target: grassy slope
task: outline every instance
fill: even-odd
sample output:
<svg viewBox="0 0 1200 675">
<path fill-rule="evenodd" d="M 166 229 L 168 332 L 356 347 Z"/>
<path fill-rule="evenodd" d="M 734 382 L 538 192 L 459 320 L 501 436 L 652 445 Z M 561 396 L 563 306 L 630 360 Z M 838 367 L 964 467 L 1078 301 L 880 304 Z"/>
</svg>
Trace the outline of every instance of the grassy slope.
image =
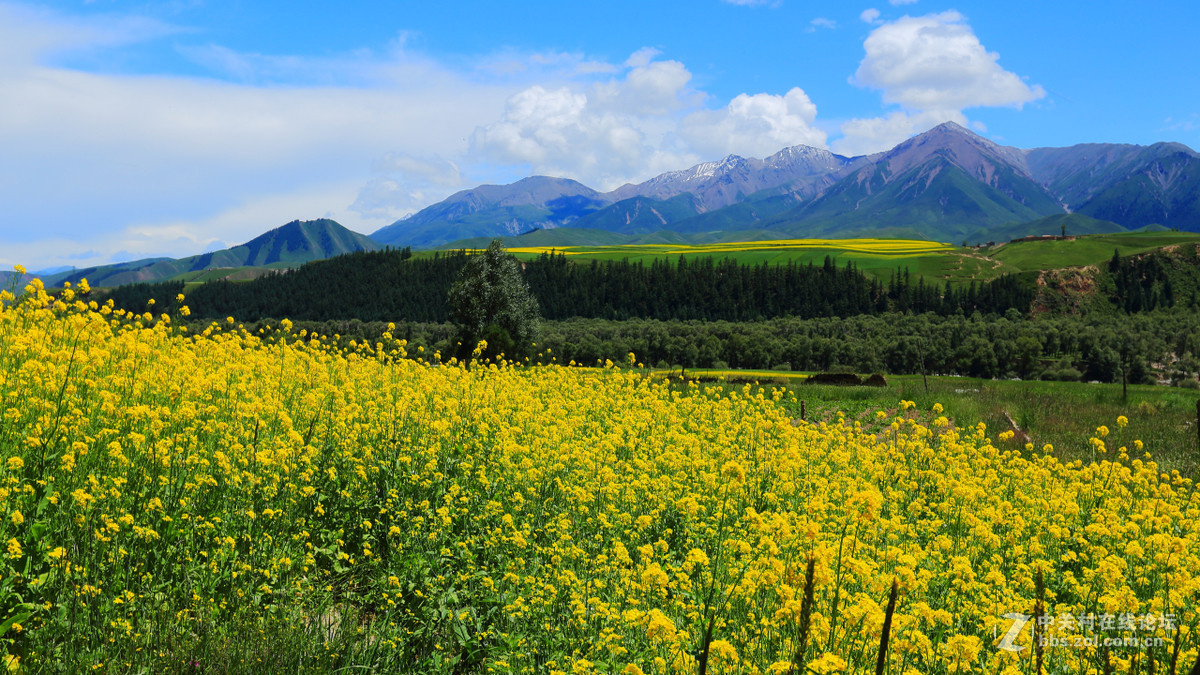
<svg viewBox="0 0 1200 675">
<path fill-rule="evenodd" d="M 1058 214 L 1032 221 L 977 230 L 966 238 L 972 242 L 995 241 L 1006 241 L 1027 236 L 1060 235 L 1064 226 L 1068 234 L 1073 236 L 1100 234 L 1123 233 L 1129 231 L 1118 224 L 1108 221 L 1098 220 L 1081 214 L 1074 213 L 1070 214 Z"/>
<path fill-rule="evenodd" d="M 866 273 L 885 281 L 897 268 L 907 268 L 911 274 L 930 283 L 983 281 L 1007 273 L 1102 264 L 1111 258 L 1114 248 L 1123 256 L 1141 253 L 1165 246 L 1200 241 L 1200 234 L 1184 232 L 1141 232 L 1084 236 L 1071 240 L 1039 241 L 1010 243 L 986 249 L 952 247 L 939 251 L 894 251 L 874 252 L 851 250 L 842 245 L 785 245 L 782 240 L 771 240 L 762 235 L 778 234 L 763 232 L 686 236 L 668 232 L 634 236 L 561 227 L 504 239 L 518 257 L 529 259 L 541 254 L 534 247 L 568 252 L 574 260 L 629 260 L 649 263 L 655 259 L 703 256 L 731 258 L 745 264 L 822 263 L 827 255 L 841 265 L 852 262 Z M 230 265 L 227 269 L 188 270 L 184 264 L 172 278 L 192 284 L 216 279 L 247 280 L 281 267 L 293 267 L 296 263 L 276 263 L 266 266 Z M 456 242 L 455 249 L 487 246 L 490 237 Z M 758 242 L 738 241 L 738 234 L 750 234 L 762 237 Z M 416 256 L 433 256 L 433 251 L 418 251 Z M 598 238 L 612 242 L 596 246 Z M 919 245 L 936 245 L 929 242 L 915 242 Z"/>
<path fill-rule="evenodd" d="M 892 179 L 880 167 L 869 181 L 843 181 L 816 200 L 779 216 L 773 225 L 798 236 L 847 236 L 876 229 L 883 223 L 903 226 L 926 238 L 944 241 L 961 241 L 981 226 L 994 227 L 1013 222 L 1027 222 L 1061 211 L 1035 184 L 1005 168 L 997 168 L 999 183 L 1013 189 L 1019 201 L 1001 191 L 989 188 L 945 160 L 926 162 Z"/>
<path fill-rule="evenodd" d="M 1039 241 L 1010 243 L 987 250 L 988 257 L 1022 270 L 1055 269 L 1099 264 L 1110 260 L 1115 249 L 1123 256 L 1142 253 L 1169 245 L 1193 242 L 1200 242 L 1200 234 L 1185 232 L 1134 232 L 1130 233 L 1095 235 L 1066 240 Z"/>
<path fill-rule="evenodd" d="M 535 233 L 506 241 L 518 257 L 529 259 L 551 249 L 563 252 L 575 260 L 627 260 L 646 263 L 664 258 L 707 256 L 733 259 L 746 264 L 785 264 L 790 262 L 821 264 L 827 255 L 841 265 L 852 262 L 867 274 L 886 280 L 896 268 L 905 268 L 928 283 L 966 283 L 991 279 L 1003 274 L 1099 264 L 1108 260 L 1116 248 L 1123 256 L 1145 252 L 1168 245 L 1200 241 L 1200 234 L 1183 232 L 1142 232 L 1081 236 L 1074 239 L 1009 243 L 985 249 L 977 249 L 948 246 L 940 250 L 921 250 L 940 246 L 932 242 L 913 241 L 913 250 L 896 250 L 895 242 L 879 244 L 876 248 L 893 250 L 870 250 L 876 242 L 889 240 L 844 240 L 768 240 L 753 242 L 707 243 L 617 244 L 577 246 L 568 244 L 570 230 L 548 230 L 540 240 Z"/>
<path fill-rule="evenodd" d="M 246 243 L 235 247 L 179 259 L 159 258 L 69 271 L 45 277 L 47 286 L 60 286 L 65 280 L 75 284 L 84 277 L 94 287 L 113 286 L 132 283 L 177 280 L 195 282 L 226 278 L 237 280 L 254 278 L 275 269 L 292 268 L 309 261 L 331 257 L 358 250 L 374 250 L 382 247 L 366 236 L 349 230 L 333 221 L 323 219 L 315 221 L 295 221 L 269 231 Z"/>
</svg>

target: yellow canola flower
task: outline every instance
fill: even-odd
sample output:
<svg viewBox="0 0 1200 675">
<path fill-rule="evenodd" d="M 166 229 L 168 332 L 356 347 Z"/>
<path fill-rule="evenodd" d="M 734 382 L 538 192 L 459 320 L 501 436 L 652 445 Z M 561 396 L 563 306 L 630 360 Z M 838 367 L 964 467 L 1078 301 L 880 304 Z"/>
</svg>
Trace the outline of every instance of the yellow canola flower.
<svg viewBox="0 0 1200 675">
<path fill-rule="evenodd" d="M 848 663 L 838 655 L 830 653 L 824 653 L 818 658 L 806 665 L 813 672 L 821 674 L 840 673 L 846 672 L 848 667 Z"/>
<path fill-rule="evenodd" d="M 22 621 L 23 654 L 104 654 L 112 669 L 174 671 L 189 635 L 244 634 L 256 640 L 291 625 L 306 654 L 331 654 L 313 669 L 345 667 L 348 654 L 371 652 L 380 671 L 406 672 L 413 653 L 457 654 L 462 644 L 491 646 L 478 667 L 514 671 L 697 672 L 699 638 L 713 625 L 710 672 L 789 672 L 811 557 L 814 585 L 807 672 L 869 672 L 878 642 L 890 585 L 897 578 L 903 594 L 893 619 L 892 667 L 920 673 L 1005 672 L 1014 662 L 992 639 L 1007 629 L 1006 613 L 1032 613 L 1038 569 L 1055 615 L 1169 616 L 1183 637 L 1200 625 L 1194 598 L 1200 589 L 1200 498 L 1188 477 L 1160 467 L 1140 441 L 1114 443 L 1139 451 L 1133 458 L 1063 463 L 1048 446 L 1036 455 L 989 436 L 985 426 L 952 425 L 946 406 L 902 403 L 903 412 L 798 424 L 769 391 L 751 386 L 729 393 L 674 385 L 621 367 L 587 370 L 556 366 L 437 367 L 409 360 L 392 337 L 338 349 L 335 337 L 258 335 L 218 323 L 200 336 L 118 311 L 80 304 L 58 311 L 45 301 L 20 301 L 0 314 L 0 379 L 8 402 L 1 427 L 9 436 L 0 477 L 7 554 L 0 575 L 29 607 L 49 607 Z M 1088 650 L 1048 647 L 1047 659 L 1063 672 L 1091 672 Z M 93 630 L 69 634 L 54 618 L 69 611 Z M 164 649 L 159 627 L 164 619 L 179 625 L 178 643 Z M 1094 440 L 1079 438 L 1079 449 L 1106 447 L 1099 429 Z M 30 656 L 21 666 L 47 669 Z"/>
</svg>

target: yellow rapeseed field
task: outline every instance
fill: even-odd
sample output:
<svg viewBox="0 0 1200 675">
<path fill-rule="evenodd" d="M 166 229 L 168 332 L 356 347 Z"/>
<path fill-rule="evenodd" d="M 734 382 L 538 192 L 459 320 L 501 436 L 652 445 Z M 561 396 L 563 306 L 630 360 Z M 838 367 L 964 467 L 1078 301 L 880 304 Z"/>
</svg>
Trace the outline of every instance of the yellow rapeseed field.
<svg viewBox="0 0 1200 675">
<path fill-rule="evenodd" d="M 676 244 L 636 244 L 613 246 L 514 247 L 507 249 L 510 253 L 539 254 L 546 253 L 562 253 L 566 255 L 594 254 L 601 252 L 621 252 L 632 255 L 651 254 L 674 255 L 691 255 L 747 252 L 751 251 L 772 252 L 813 250 L 836 251 L 888 255 L 913 255 L 957 250 L 954 245 L 923 240 L 860 238 L 856 239 L 792 239 L 686 245 Z"/>
<path fill-rule="evenodd" d="M 1161 473 L 1137 437 L 1137 420 L 1117 419 L 1088 438 L 1097 461 L 1064 465 L 1046 448 L 1019 448 L 1008 435 L 955 426 L 940 407 L 919 411 L 907 401 L 871 419 L 815 424 L 789 419 L 778 391 L 748 386 L 734 393 L 678 387 L 619 368 L 430 365 L 404 356 L 404 343 L 388 338 L 340 352 L 329 335 L 247 334 L 230 320 L 194 336 L 178 327 L 180 317 L 128 314 L 91 302 L 86 285 L 50 299 L 37 283 L 0 301 L 0 542 L 0 636 L 10 669 L 139 672 L 273 672 L 698 673 L 868 672 L 875 665 L 892 581 L 899 585 L 885 665 L 888 673 L 1034 673 L 1133 672 L 1187 672 L 1195 660 L 1200 586 L 1200 499 L 1187 479 Z M 806 568 L 812 559 L 812 596 L 805 601 Z"/>
</svg>

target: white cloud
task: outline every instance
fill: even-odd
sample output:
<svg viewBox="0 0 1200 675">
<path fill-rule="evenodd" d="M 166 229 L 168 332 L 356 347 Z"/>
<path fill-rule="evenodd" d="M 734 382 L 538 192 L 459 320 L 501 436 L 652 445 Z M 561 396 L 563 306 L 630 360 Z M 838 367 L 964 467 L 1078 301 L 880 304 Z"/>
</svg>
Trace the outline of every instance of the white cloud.
<svg viewBox="0 0 1200 675">
<path fill-rule="evenodd" d="M 822 17 L 818 17 L 811 20 L 808 32 L 812 32 L 820 28 L 831 29 L 836 28 L 836 21 Z"/>
<path fill-rule="evenodd" d="M 1046 95 L 1041 86 L 1030 88 L 1015 74 L 999 67 L 997 54 L 987 52 L 960 13 L 951 11 L 920 17 L 904 17 L 876 28 L 864 42 L 866 53 L 854 77 L 854 84 L 881 90 L 885 103 L 897 103 L 910 110 L 959 109 L 977 106 L 1019 106 Z"/>
<path fill-rule="evenodd" d="M 1170 116 L 1166 118 L 1160 131 L 1195 131 L 1200 129 L 1200 114 L 1196 113 L 1191 113 L 1190 115 L 1180 119 Z"/>
<path fill-rule="evenodd" d="M 503 116 L 474 130 L 471 149 L 482 158 L 501 165 L 524 165 L 534 173 L 570 177 L 602 190 L 669 169 L 696 158 L 685 150 L 671 149 L 673 133 L 683 113 L 700 105 L 704 95 L 690 88 L 691 73 L 677 61 L 653 61 L 656 51 L 643 48 L 629 58 L 624 75 L 586 85 L 569 83 L 553 88 L 535 84 L 509 98 Z"/>
<path fill-rule="evenodd" d="M 246 199 L 260 192 L 284 189 L 297 183 L 353 175 L 367 177 L 372 161 L 388 149 L 403 148 L 412 155 L 434 156 L 466 150 L 464 130 L 501 111 L 505 90 L 475 85 L 456 88 L 448 72 L 443 85 L 425 85 L 406 92 L 394 88 L 290 87 L 251 87 L 190 79 L 99 75 L 40 67 L 0 78 L 5 97 L 0 98 L 0 142 L 6 148 L 0 164 L 23 168 L 0 186 L 0 196 L 6 204 L 23 204 L 28 217 L 37 213 L 68 228 L 76 221 L 69 209 L 87 209 L 93 222 L 126 217 L 148 201 L 169 199 L 176 210 L 201 214 L 224 199 Z M 73 180 L 70 199 L 61 199 L 62 180 Z"/>
<path fill-rule="evenodd" d="M 179 33 L 183 30 L 148 18 L 103 16 L 85 21 L 64 16 L 47 9 L 21 5 L 0 4 L 0 68 L 31 64 L 41 58 L 122 46 Z"/>
<path fill-rule="evenodd" d="M 614 80 L 593 86 L 592 102 L 603 109 L 638 116 L 664 115 L 688 105 L 689 93 L 687 87 L 692 74 L 678 61 L 660 61 L 633 68 L 622 81 Z"/>
<path fill-rule="evenodd" d="M 884 103 L 900 105 L 901 110 L 880 118 L 851 120 L 842 125 L 843 138 L 833 144 L 834 150 L 841 153 L 861 154 L 883 150 L 906 138 L 948 120 L 967 125 L 964 109 L 985 106 L 1009 106 L 1018 108 L 1045 95 L 1043 87 L 1028 85 L 1017 75 L 1000 67 L 997 54 L 986 50 L 960 13 L 950 11 L 919 17 L 906 17 L 883 24 L 873 30 L 864 43 L 865 55 L 852 79 L 853 84 L 880 90 Z"/>
<path fill-rule="evenodd" d="M 896 6 L 907 5 L 916 3 L 919 0 L 889 0 L 889 4 Z"/>
<path fill-rule="evenodd" d="M 216 239 L 237 244 L 289 220 L 337 212 L 341 223 L 367 232 L 387 224 L 388 210 L 371 206 L 357 194 L 376 179 L 419 176 L 417 168 L 394 166 L 382 173 L 374 165 L 388 162 L 388 151 L 445 165 L 467 151 L 470 129 L 503 113 L 505 99 L 521 85 L 492 78 L 486 82 L 422 58 L 395 52 L 316 59 L 247 55 L 220 48 L 203 49 L 218 74 L 236 73 L 238 84 L 211 78 L 95 73 L 54 65 L 48 60 L 65 50 L 98 49 L 152 39 L 172 29 L 144 22 L 107 19 L 94 24 L 0 3 L 0 179 L 0 199 L 9 222 L 29 224 L 0 230 L 0 248 L 6 256 L 25 255 L 25 264 L 43 266 L 39 259 L 61 260 L 90 247 L 102 257 L 116 251 L 178 256 L 191 254 Z M 456 171 L 442 170 L 405 189 L 419 195 L 422 185 L 433 202 L 463 185 L 447 185 Z M 309 199 L 307 186 L 335 184 L 341 189 L 321 191 L 321 200 Z M 307 77 L 307 84 L 252 84 Z M 287 195 L 287 199 L 267 199 L 264 195 Z M 249 212 L 243 204 L 263 205 Z M 109 233 L 93 240 L 92 232 Z"/>
<path fill-rule="evenodd" d="M 766 94 L 740 95 L 730 102 L 726 108 L 713 111 L 699 111 L 691 114 L 684 120 L 681 131 L 693 149 L 708 158 L 733 154 L 752 157 L 763 157 L 774 153 L 782 148 L 797 145 L 825 147 L 826 135 L 814 126 L 817 113 L 816 107 L 803 90 L 794 87 L 784 96 Z"/>
<path fill-rule="evenodd" d="M 865 155 L 887 150 L 915 135 L 928 130 L 946 121 L 952 121 L 961 125 L 966 125 L 967 121 L 961 111 L 924 111 L 916 113 L 897 111 L 882 117 L 861 119 L 857 118 L 841 124 L 841 130 L 844 135 L 831 144 L 832 151 L 838 154 L 849 156 Z"/>
<path fill-rule="evenodd" d="M 670 78 L 652 78 L 630 91 L 618 83 L 603 83 L 589 91 L 579 91 L 567 86 L 550 90 L 537 84 L 509 98 L 505 112 L 497 121 L 476 129 L 472 137 L 472 149 L 486 160 L 505 165 L 526 165 L 533 173 L 573 178 L 598 188 L 616 187 L 653 160 L 657 144 L 648 138 L 653 120 L 639 119 L 634 112 L 652 110 L 670 98 L 670 92 L 652 89 L 653 82 L 670 83 Z M 623 103 L 634 108 L 627 112 L 620 109 Z"/>
<path fill-rule="evenodd" d="M 817 108 L 803 91 L 795 87 L 785 95 L 741 94 L 720 109 L 703 108 L 703 94 L 690 88 L 691 73 L 679 62 L 647 60 L 654 56 L 640 51 L 626 63 L 635 65 L 623 76 L 584 87 L 566 85 L 551 89 L 537 84 L 511 97 L 501 119 L 477 129 L 472 139 L 473 149 L 494 163 L 526 166 L 531 173 L 571 177 L 599 189 L 609 189 L 699 161 L 731 154 L 762 157 L 787 146 L 803 144 L 825 147 L 826 135 L 814 126 Z"/>
<path fill-rule="evenodd" d="M 601 74 L 611 74 L 619 71 L 619 66 L 607 62 L 590 59 L 585 55 L 579 53 L 561 52 L 539 52 L 528 54 L 509 50 L 482 58 L 476 67 L 479 72 L 490 77 L 510 78 L 518 76 L 528 79 L 550 79 Z"/>
<path fill-rule="evenodd" d="M 238 245 L 268 230 L 291 220 L 330 217 L 352 229 L 366 232 L 368 224 L 348 210 L 330 209 L 329 204 L 348 204 L 353 198 L 359 185 L 357 180 L 338 183 L 303 185 L 290 192 L 257 195 L 250 199 L 235 203 L 198 218 L 137 221 L 127 225 L 100 230 L 90 229 L 69 235 L 44 233 L 28 241 L 6 242 L 0 248 L 0 267 L 10 269 L 12 265 L 36 263 L 37 268 L 65 265 L 86 267 L 152 257 L 181 257 Z"/>
<path fill-rule="evenodd" d="M 119 63 L 125 47 L 170 48 L 154 41 L 182 34 L 177 27 L 141 20 L 71 18 L 45 10 L 15 8 L 0 1 L 0 196 L 7 222 L 26 226 L 0 228 L 0 264 L 23 263 L 35 268 L 59 264 L 100 264 L 118 256 L 183 256 L 242 242 L 290 220 L 330 216 L 356 231 L 370 232 L 460 190 L 485 182 L 509 182 L 532 172 L 567 176 L 602 190 L 732 153 L 761 157 L 795 144 L 825 145 L 826 135 L 816 127 L 816 106 L 799 87 L 781 95 L 745 92 L 723 106 L 695 88 L 688 68 L 647 47 L 614 64 L 567 52 L 493 54 L 451 67 L 407 49 L 403 33 L 380 53 L 364 51 L 318 57 L 248 53 L 213 44 L 177 50 L 211 76 L 143 75 L 88 71 L 56 63 L 61 54 L 95 51 L 85 62 Z"/>
<path fill-rule="evenodd" d="M 859 17 L 861 21 L 870 24 L 875 24 L 879 22 L 879 18 L 881 14 L 879 10 L 874 8 L 868 8 L 861 13 Z"/>
<path fill-rule="evenodd" d="M 464 184 L 459 168 L 455 163 L 440 157 L 421 158 L 398 152 L 385 155 L 373 164 L 374 177 L 361 189 L 349 209 L 365 218 L 390 222 L 422 208 L 441 199 Z"/>
<path fill-rule="evenodd" d="M 661 54 L 659 49 L 648 47 L 643 47 L 632 54 L 625 62 L 626 66 L 632 68 L 641 68 L 649 65 L 655 57 Z"/>
</svg>

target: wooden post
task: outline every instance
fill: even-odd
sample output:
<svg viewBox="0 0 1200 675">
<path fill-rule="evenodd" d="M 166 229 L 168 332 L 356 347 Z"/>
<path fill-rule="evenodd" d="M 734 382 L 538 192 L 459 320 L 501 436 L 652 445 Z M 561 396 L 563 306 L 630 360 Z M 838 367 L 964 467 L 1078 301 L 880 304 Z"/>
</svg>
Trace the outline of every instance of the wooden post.
<svg viewBox="0 0 1200 675">
<path fill-rule="evenodd" d="M 800 400 L 800 418 L 802 421 L 806 420 L 806 405 L 804 400 Z M 1198 401 L 1198 415 L 1200 415 L 1200 401 Z"/>
<path fill-rule="evenodd" d="M 928 395 L 929 391 L 923 354 L 923 342 L 919 337 L 917 340 L 918 344 L 919 358 L 921 362 L 921 370 L 925 393 Z"/>
</svg>

